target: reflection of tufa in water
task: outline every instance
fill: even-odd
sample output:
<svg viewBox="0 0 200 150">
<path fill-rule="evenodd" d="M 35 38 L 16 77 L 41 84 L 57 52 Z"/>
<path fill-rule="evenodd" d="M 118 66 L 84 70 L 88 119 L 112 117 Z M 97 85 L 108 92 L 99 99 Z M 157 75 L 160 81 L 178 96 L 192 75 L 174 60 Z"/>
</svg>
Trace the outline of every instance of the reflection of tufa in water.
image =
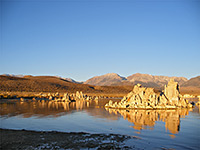
<svg viewBox="0 0 200 150">
<path fill-rule="evenodd" d="M 156 121 L 161 121 L 165 122 L 165 128 L 171 132 L 169 133 L 176 134 L 179 132 L 180 124 L 180 118 L 183 117 L 184 117 L 189 114 L 189 110 L 187 109 L 168 110 L 132 110 L 116 109 L 112 109 L 106 108 L 107 112 L 108 110 L 110 114 L 119 114 L 124 117 L 123 118 L 128 120 L 129 122 L 134 123 L 134 126 L 130 126 L 137 130 L 148 129 L 152 130 L 154 126 Z"/>
<path fill-rule="evenodd" d="M 127 109 L 125 108 L 138 109 L 136 108 L 145 109 L 166 109 L 185 108 L 191 108 L 192 106 L 191 104 L 187 102 L 184 98 L 182 98 L 179 91 L 179 87 L 178 83 L 171 79 L 166 87 L 165 85 L 164 92 L 161 92 L 160 95 L 159 95 L 155 93 L 153 88 L 149 88 L 141 87 L 141 85 L 139 84 L 135 85 L 132 91 L 118 103 L 116 102 L 114 103 L 111 101 L 105 105 L 105 107 L 114 108 L 120 108 Z"/>
<path fill-rule="evenodd" d="M 90 107 L 91 103 L 93 104 L 96 102 L 90 101 L 83 101 L 69 102 L 65 102 L 49 100 L 35 100 L 37 101 L 26 100 L 22 102 L 17 100 L 12 100 L 14 101 L 8 101 L 4 103 L 0 103 L 0 116 L 15 116 L 20 115 L 26 117 L 24 118 L 35 116 L 45 117 L 46 116 L 50 116 L 50 115 L 55 117 L 58 116 L 63 115 L 66 113 L 71 113 L 71 111 L 76 110 L 82 110 L 82 109 Z"/>
</svg>

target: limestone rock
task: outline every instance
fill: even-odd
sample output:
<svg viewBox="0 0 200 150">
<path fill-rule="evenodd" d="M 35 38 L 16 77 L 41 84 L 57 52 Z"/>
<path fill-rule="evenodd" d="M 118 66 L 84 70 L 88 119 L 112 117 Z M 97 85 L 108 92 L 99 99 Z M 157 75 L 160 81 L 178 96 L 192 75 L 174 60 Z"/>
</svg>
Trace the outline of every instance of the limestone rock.
<svg viewBox="0 0 200 150">
<path fill-rule="evenodd" d="M 185 100 L 185 99 L 180 96 L 179 87 L 178 83 L 173 80 L 170 80 L 167 85 L 166 87 L 165 85 L 164 91 L 159 94 L 157 94 L 155 93 L 153 88 L 146 88 L 141 86 L 141 84 L 138 84 L 134 86 L 133 90 L 129 93 L 118 103 L 117 102 L 113 103 L 110 99 L 109 103 L 106 104 L 105 107 L 116 108 L 129 108 L 133 109 L 137 108 L 144 109 L 174 109 L 179 107 L 186 108 L 190 108 L 193 106 Z"/>
<path fill-rule="evenodd" d="M 200 101 L 199 101 L 195 104 L 198 106 L 199 105 L 200 107 Z"/>
<path fill-rule="evenodd" d="M 180 95 L 178 82 L 175 82 L 172 78 L 168 83 L 167 87 L 165 84 L 164 94 L 171 103 L 178 104 L 179 98 L 179 93 Z"/>
<path fill-rule="evenodd" d="M 68 102 L 83 101 L 92 101 L 90 100 L 98 101 L 99 98 L 96 96 L 89 96 L 82 93 L 82 91 L 78 92 L 80 91 L 76 91 L 76 93 L 70 93 L 72 94 L 68 93 L 64 93 L 64 94 L 61 98 L 59 93 L 51 94 L 49 92 L 48 96 L 49 94 L 49 100 L 52 100 L 58 102 Z"/>
<path fill-rule="evenodd" d="M 20 101 L 23 102 L 24 100 L 24 98 L 20 98 Z"/>
</svg>

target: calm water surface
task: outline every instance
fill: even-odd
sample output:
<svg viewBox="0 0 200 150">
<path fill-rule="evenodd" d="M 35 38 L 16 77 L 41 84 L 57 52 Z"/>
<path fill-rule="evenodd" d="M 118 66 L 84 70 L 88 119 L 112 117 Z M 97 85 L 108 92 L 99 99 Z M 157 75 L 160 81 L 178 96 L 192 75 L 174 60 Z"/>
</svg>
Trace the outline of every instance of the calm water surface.
<svg viewBox="0 0 200 150">
<path fill-rule="evenodd" d="M 194 109 L 166 110 L 122 110 L 106 109 L 103 107 L 108 100 L 109 99 L 102 99 L 97 102 L 93 101 L 92 102 L 80 101 L 70 103 L 64 102 L 56 102 L 40 100 L 41 101 L 34 101 L 28 100 L 21 102 L 18 100 L 1 100 L 0 107 L 0 128 L 13 129 L 21 129 L 43 131 L 51 131 L 74 132 L 104 133 L 113 133 L 134 136 L 139 138 L 137 142 L 132 140 L 127 141 L 129 145 L 135 145 L 140 148 L 149 149 L 171 148 L 176 149 L 200 149 L 200 117 L 199 108 L 195 107 Z"/>
</svg>

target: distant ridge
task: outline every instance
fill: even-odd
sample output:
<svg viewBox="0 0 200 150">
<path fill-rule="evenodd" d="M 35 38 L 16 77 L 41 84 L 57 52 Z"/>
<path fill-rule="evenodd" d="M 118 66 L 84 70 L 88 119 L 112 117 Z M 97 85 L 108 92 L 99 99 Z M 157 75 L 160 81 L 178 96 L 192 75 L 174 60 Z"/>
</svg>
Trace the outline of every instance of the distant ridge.
<svg viewBox="0 0 200 150">
<path fill-rule="evenodd" d="M 77 83 L 82 84 L 84 82 L 75 81 L 74 79 L 70 78 L 64 78 L 59 76 L 55 76 L 55 77 L 68 81 L 73 83 Z"/>
<path fill-rule="evenodd" d="M 82 84 L 84 82 L 75 81 L 74 79 L 70 78 L 62 78 L 70 82 Z"/>
<path fill-rule="evenodd" d="M 163 87 L 170 79 L 174 79 L 176 81 L 180 84 L 181 84 L 185 83 L 188 79 L 184 77 L 177 77 L 159 76 L 153 76 L 153 75 L 137 73 L 129 76 L 126 78 L 127 77 L 123 77 L 115 73 L 109 73 L 104 75 L 98 76 L 96 76 L 92 78 L 87 80 L 84 84 L 97 85 L 102 86 L 102 85 L 106 86 L 117 85 L 133 85 L 139 83 L 140 83 L 144 86 L 151 87 Z"/>
<path fill-rule="evenodd" d="M 162 87 L 170 81 L 170 79 L 173 79 L 181 85 L 188 80 L 187 78 L 183 77 L 176 77 L 160 76 L 145 74 L 137 73 L 135 74 L 134 74 L 130 76 L 127 77 L 128 81 L 134 83 L 140 82 L 144 84 L 154 85 L 153 84 L 155 85 L 153 86 Z"/>
<path fill-rule="evenodd" d="M 16 77 L 24 77 L 26 75 L 20 75 L 8 74 L 2 74 L 3 76 Z"/>
<path fill-rule="evenodd" d="M 122 82 L 127 80 L 126 78 L 121 76 L 116 73 L 107 73 L 107 74 L 99 76 L 96 76 L 90 79 L 89 79 L 85 82 L 84 83 L 84 84 L 97 85 L 102 86 L 106 86 L 115 84 L 119 83 L 120 84 Z"/>
<path fill-rule="evenodd" d="M 182 87 L 195 87 L 200 88 L 200 76 L 199 76 L 192 78 L 186 82 L 182 84 Z"/>
</svg>

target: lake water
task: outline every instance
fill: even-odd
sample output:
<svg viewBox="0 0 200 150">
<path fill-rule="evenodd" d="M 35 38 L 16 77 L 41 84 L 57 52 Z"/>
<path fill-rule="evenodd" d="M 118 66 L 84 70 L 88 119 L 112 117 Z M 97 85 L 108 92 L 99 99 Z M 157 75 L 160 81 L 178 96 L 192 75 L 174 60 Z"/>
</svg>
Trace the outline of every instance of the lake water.
<svg viewBox="0 0 200 150">
<path fill-rule="evenodd" d="M 93 101 L 92 102 L 80 101 L 70 103 L 64 102 L 56 102 L 40 100 L 41 101 L 34 101 L 28 100 L 21 102 L 18 100 L 1 100 L 0 105 L 0 128 L 13 129 L 21 129 L 43 131 L 51 131 L 74 132 L 103 133 L 110 133 L 128 135 L 133 136 L 138 138 L 138 141 L 130 140 L 126 143 L 130 145 L 135 145 L 139 148 L 144 149 L 159 149 L 163 148 L 170 149 L 168 148 L 177 149 L 200 149 L 200 114 L 198 106 L 192 109 L 164 110 L 124 110 L 106 109 L 103 107 L 108 100 L 109 99 L 102 99 L 97 102 Z M 116 99 L 115 101 L 120 101 Z"/>
</svg>

